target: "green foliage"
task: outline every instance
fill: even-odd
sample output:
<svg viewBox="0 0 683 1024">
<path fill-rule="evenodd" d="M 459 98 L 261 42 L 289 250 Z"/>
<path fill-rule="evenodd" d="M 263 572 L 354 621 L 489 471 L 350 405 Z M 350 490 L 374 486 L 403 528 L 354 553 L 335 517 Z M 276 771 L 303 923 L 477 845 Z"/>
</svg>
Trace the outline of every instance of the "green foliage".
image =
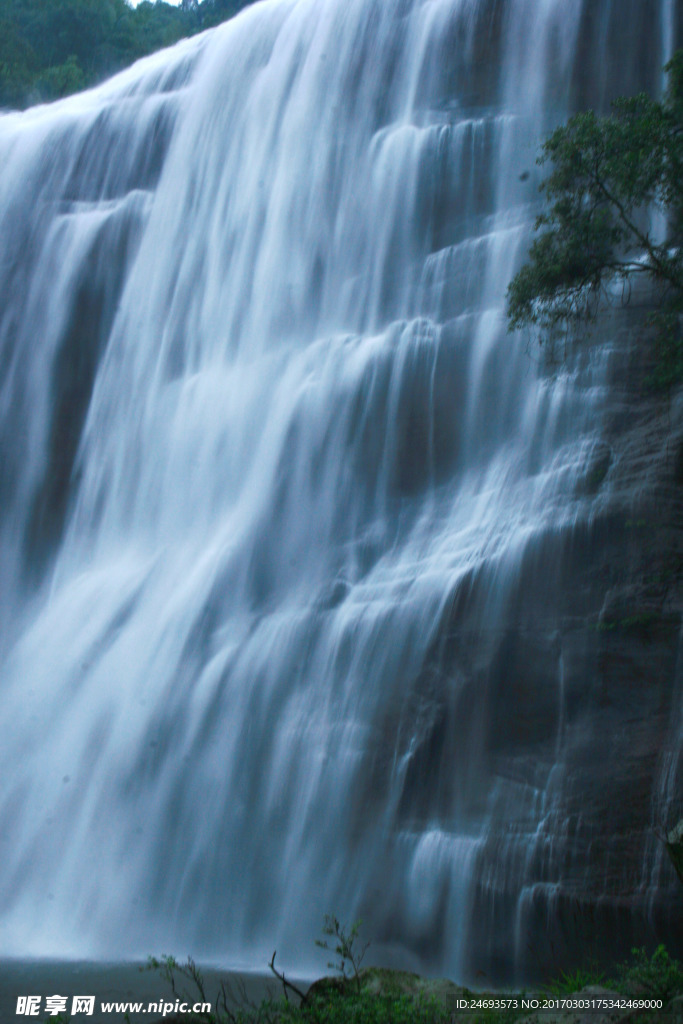
<svg viewBox="0 0 683 1024">
<path fill-rule="evenodd" d="M 34 50 L 15 25 L 6 18 L 0 21 L 0 102 L 10 106 L 19 105 L 25 97 L 29 96 L 36 74 L 38 60 Z"/>
<path fill-rule="evenodd" d="M 447 1024 L 451 1018 L 445 1007 L 435 999 L 422 996 L 373 994 L 364 992 L 357 993 L 351 992 L 347 994 L 332 993 L 325 997 L 313 1000 L 310 1006 L 289 1007 L 289 1016 L 280 1016 L 281 1024 L 389 1024 Z"/>
<path fill-rule="evenodd" d="M 419 994 L 414 996 L 398 992 L 390 994 L 331 988 L 322 993 L 313 995 L 304 1002 L 296 1004 L 285 999 L 265 999 L 258 1005 L 250 1004 L 243 991 L 236 994 L 223 982 L 218 998 L 213 1000 L 214 1011 L 190 1018 L 205 1024 L 447 1024 L 450 1017 L 444 1006 L 437 999 Z M 189 957 L 186 964 L 180 964 L 173 956 L 163 956 L 159 958 L 149 957 L 146 969 L 157 971 L 170 987 L 174 998 L 190 1003 L 209 1002 L 203 977 L 193 960 Z"/>
<path fill-rule="evenodd" d="M 509 329 L 532 325 L 539 329 L 541 341 L 552 345 L 559 337 L 571 335 L 595 318 L 602 299 L 617 285 L 628 295 L 632 283 L 641 277 L 662 287 L 661 309 L 656 317 L 659 340 L 657 385 L 668 388 L 683 378 L 683 345 L 680 326 L 683 301 L 683 51 L 678 51 L 666 68 L 669 88 L 663 101 L 654 100 L 644 94 L 616 101 L 611 116 L 600 117 L 593 111 L 582 112 L 555 130 L 545 142 L 537 163 L 550 166 L 550 172 L 540 187 L 547 206 L 535 223 L 537 235 L 530 248 L 529 259 L 509 285 L 506 298 Z M 652 229 L 657 218 L 660 231 Z"/>
<path fill-rule="evenodd" d="M 556 997 L 560 997 L 580 991 L 586 987 L 601 984 L 604 980 L 604 973 L 596 969 L 586 968 L 579 968 L 572 972 L 561 972 L 560 976 L 546 985 L 545 989 L 548 994 Z"/>
<path fill-rule="evenodd" d="M 173 956 L 163 954 L 160 958 L 148 957 L 147 966 L 143 969 L 158 972 L 168 984 L 175 999 L 192 1004 L 196 1002 L 208 1003 L 212 1002 L 207 996 L 203 976 L 193 959 L 189 956 L 185 964 L 179 964 Z M 219 1008 L 221 999 L 219 995 L 216 1014 L 212 1012 L 193 1017 L 197 1022 L 202 1021 L 206 1024 L 233 1024 L 234 1015 L 221 1016 Z M 228 1013 L 225 988 L 221 988 L 221 994 Z"/>
<path fill-rule="evenodd" d="M 243 990 L 235 995 L 224 982 L 217 998 L 213 1000 L 214 1011 L 186 1019 L 205 1024 L 450 1024 L 459 1016 L 434 997 L 401 991 L 399 985 L 378 992 L 368 988 L 344 984 L 338 979 L 339 984 L 312 989 L 300 1004 L 285 999 L 264 999 L 258 1006 L 249 1003 Z M 596 969 L 591 967 L 563 973 L 545 986 L 544 993 L 552 998 L 561 998 L 583 990 L 589 986 L 601 984 L 609 990 L 617 990 L 628 998 L 662 999 L 664 1007 L 683 992 L 683 967 L 670 957 L 664 946 L 659 946 L 651 957 L 642 949 L 634 949 L 632 961 L 619 967 L 617 980 L 607 979 Z M 172 956 L 149 958 L 148 969 L 159 971 L 171 988 L 174 998 L 190 1003 L 209 1002 L 202 974 L 190 958 L 181 966 Z M 466 1016 L 470 1024 L 513 1024 L 521 1018 L 530 1019 L 522 1006 L 518 1005 L 503 1009 L 483 1009 Z M 326 918 L 331 931 L 324 933 L 336 937 L 333 918 Z M 651 1019 L 647 1014 L 633 1018 L 645 1022 Z M 518 992 L 518 1003 L 530 996 Z"/>
<path fill-rule="evenodd" d="M 0 21 L 0 107 L 23 108 L 35 102 L 59 98 L 91 85 L 130 64 L 138 58 L 226 20 L 254 0 L 186 0 L 178 7 L 159 0 L 145 0 L 133 9 L 126 0 L 2 0 L 2 13 Z"/>
<path fill-rule="evenodd" d="M 436 1000 L 423 997 L 412 997 L 406 994 L 394 996 L 366 993 L 347 993 L 331 992 L 323 997 L 315 997 L 307 1004 L 298 1006 L 284 1000 L 264 1001 L 258 1008 L 237 1010 L 230 1018 L 217 1017 L 217 1024 L 449 1024 L 451 1017 L 444 1006 Z"/>
<path fill-rule="evenodd" d="M 683 994 L 683 967 L 680 962 L 672 959 L 664 946 L 660 944 L 650 958 L 644 948 L 632 950 L 632 962 L 620 966 L 618 983 L 621 991 L 651 999 L 661 999 L 665 1005 L 678 995 Z"/>
<path fill-rule="evenodd" d="M 332 947 L 326 940 L 316 940 L 316 945 L 326 950 L 334 952 L 338 958 L 336 962 L 328 962 L 328 967 L 339 972 L 345 980 L 355 979 L 359 993 L 361 986 L 359 974 L 361 964 L 369 945 L 369 941 L 363 945 L 358 941 L 359 930 L 362 924 L 361 920 L 356 921 L 348 932 L 335 916 L 325 915 L 323 929 L 323 934 L 331 938 L 333 943 Z M 349 964 L 352 973 L 349 972 Z"/>
<path fill-rule="evenodd" d="M 56 66 L 50 67 L 37 79 L 38 88 L 41 94 L 50 98 L 60 98 L 82 89 L 85 85 L 85 75 L 76 56 L 71 54 L 64 63 Z"/>
</svg>

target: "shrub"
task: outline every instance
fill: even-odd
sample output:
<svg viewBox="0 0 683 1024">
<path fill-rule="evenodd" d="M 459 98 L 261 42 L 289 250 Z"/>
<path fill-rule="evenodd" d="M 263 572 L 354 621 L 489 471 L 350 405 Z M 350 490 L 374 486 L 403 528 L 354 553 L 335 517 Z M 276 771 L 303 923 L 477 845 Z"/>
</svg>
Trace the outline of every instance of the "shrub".
<svg viewBox="0 0 683 1024">
<path fill-rule="evenodd" d="M 667 388 L 683 379 L 683 347 L 680 322 L 683 307 L 683 49 L 667 64 L 668 86 L 664 100 L 655 100 L 644 94 L 615 101 L 611 116 L 600 117 L 593 111 L 582 112 L 555 130 L 545 142 L 537 163 L 550 166 L 550 172 L 540 187 L 547 206 L 534 224 L 537 235 L 530 247 L 529 260 L 508 285 L 507 312 L 510 331 L 526 326 L 538 327 L 540 342 L 553 346 L 559 337 L 570 337 L 594 319 L 607 294 L 620 284 L 626 297 L 636 279 L 647 279 L 661 288 L 660 308 L 654 318 L 658 330 L 656 384 Z"/>
</svg>

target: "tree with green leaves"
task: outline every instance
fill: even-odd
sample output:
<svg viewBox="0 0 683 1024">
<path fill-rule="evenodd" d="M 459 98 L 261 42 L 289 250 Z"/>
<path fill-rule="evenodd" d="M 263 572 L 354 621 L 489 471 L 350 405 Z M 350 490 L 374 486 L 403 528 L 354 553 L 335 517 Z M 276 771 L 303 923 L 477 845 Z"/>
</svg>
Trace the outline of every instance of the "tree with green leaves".
<svg viewBox="0 0 683 1024">
<path fill-rule="evenodd" d="M 655 100 L 645 94 L 617 100 L 609 117 L 590 111 L 580 113 L 555 130 L 544 143 L 538 163 L 551 168 L 540 188 L 546 203 L 534 226 L 537 234 L 530 248 L 529 259 L 509 285 L 507 296 L 508 326 L 512 330 L 531 325 L 538 329 L 541 343 L 553 343 L 561 336 L 572 336 L 595 318 L 603 300 L 620 284 L 627 295 L 633 282 L 644 278 L 659 288 L 657 321 L 658 356 L 657 383 L 667 388 L 683 379 L 683 349 L 680 320 L 683 313 L 683 50 L 667 64 L 668 86 L 663 100 Z"/>
<path fill-rule="evenodd" d="M 60 98 L 96 83 L 145 55 L 228 19 L 255 0 L 184 0 L 179 7 L 159 0 L 142 0 L 135 9 L 125 0 L 2 0 L 0 15 L 0 107 L 23 108 L 33 103 Z"/>
</svg>

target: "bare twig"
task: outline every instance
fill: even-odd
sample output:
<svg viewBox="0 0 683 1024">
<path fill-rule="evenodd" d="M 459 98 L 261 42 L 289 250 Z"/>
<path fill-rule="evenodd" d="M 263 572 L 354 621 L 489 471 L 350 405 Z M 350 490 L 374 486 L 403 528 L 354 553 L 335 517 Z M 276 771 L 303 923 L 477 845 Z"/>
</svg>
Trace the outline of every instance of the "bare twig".
<svg viewBox="0 0 683 1024">
<path fill-rule="evenodd" d="M 298 987 L 286 979 L 284 972 L 279 972 L 274 966 L 276 954 L 275 950 L 269 965 L 269 967 L 272 972 L 282 983 L 285 999 L 289 1001 L 288 991 L 286 990 L 290 989 L 299 997 L 302 1003 L 306 1004 L 308 1001 L 306 994 L 301 991 Z"/>
</svg>

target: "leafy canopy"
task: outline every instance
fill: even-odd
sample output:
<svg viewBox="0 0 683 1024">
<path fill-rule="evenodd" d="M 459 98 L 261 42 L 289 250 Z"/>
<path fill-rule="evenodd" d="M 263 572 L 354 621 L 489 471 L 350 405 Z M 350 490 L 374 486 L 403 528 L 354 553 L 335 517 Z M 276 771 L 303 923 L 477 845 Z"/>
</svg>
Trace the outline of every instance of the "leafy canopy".
<svg viewBox="0 0 683 1024">
<path fill-rule="evenodd" d="M 529 259 L 509 285 L 507 295 L 508 324 L 511 330 L 530 325 L 538 326 L 542 343 L 580 327 L 595 317 L 601 300 L 615 284 L 627 288 L 636 278 L 646 278 L 662 287 L 661 311 L 659 315 L 660 345 L 666 363 L 660 383 L 670 385 L 683 376 L 683 356 L 678 319 L 683 307 L 683 49 L 667 64 L 668 88 L 661 102 L 643 94 L 615 101 L 611 115 L 601 117 L 591 110 L 576 115 L 548 136 L 537 162 L 552 168 L 540 187 L 547 205 L 534 224 L 537 235 L 530 248 Z"/>
<path fill-rule="evenodd" d="M 183 0 L 179 7 L 157 0 L 144 0 L 133 9 L 127 0 L 0 0 L 0 107 L 25 107 L 33 103 L 65 96 L 97 82 L 135 61 L 140 57 L 226 20 L 255 0 Z"/>
</svg>

